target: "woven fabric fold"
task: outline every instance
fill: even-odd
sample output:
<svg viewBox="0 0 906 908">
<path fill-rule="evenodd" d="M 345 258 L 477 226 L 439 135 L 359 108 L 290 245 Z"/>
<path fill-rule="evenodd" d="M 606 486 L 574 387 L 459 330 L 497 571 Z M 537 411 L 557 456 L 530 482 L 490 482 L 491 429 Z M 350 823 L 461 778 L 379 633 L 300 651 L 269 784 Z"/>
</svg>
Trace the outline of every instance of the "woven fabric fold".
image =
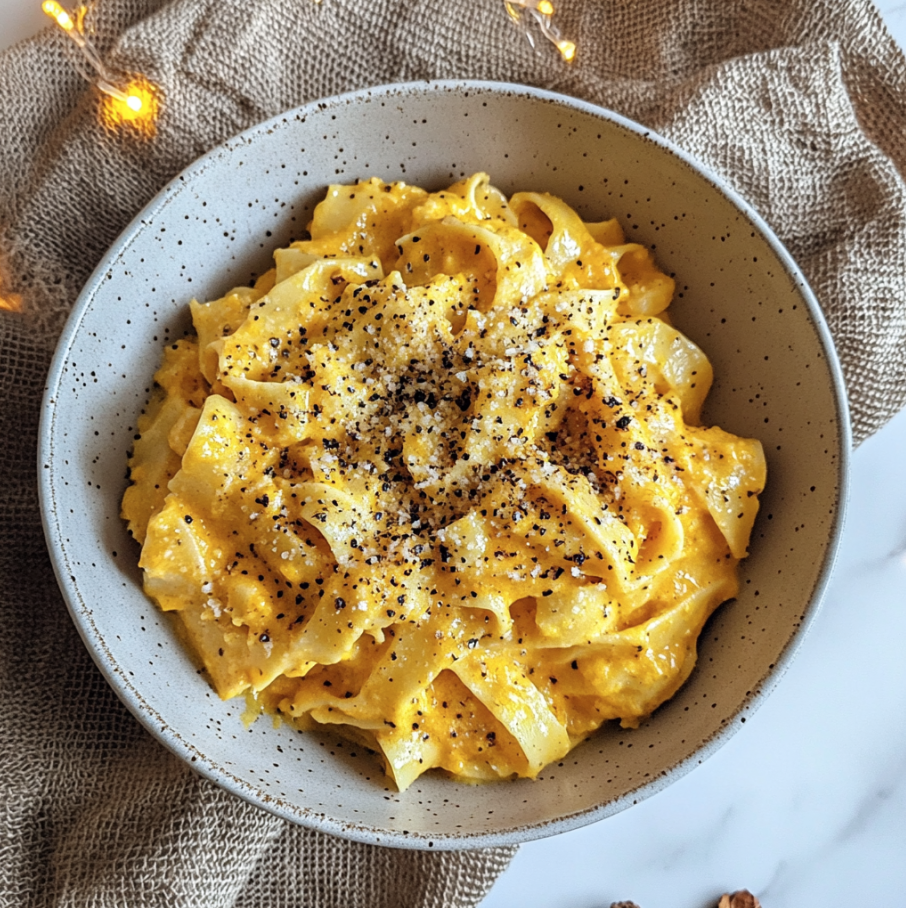
<svg viewBox="0 0 906 908">
<path fill-rule="evenodd" d="M 73 629 L 55 582 L 41 531 L 34 466 L 42 388 L 56 339 L 82 285 L 116 236 L 169 179 L 214 145 L 263 119 L 319 97 L 388 82 L 440 78 L 474 78 L 524 83 L 560 91 L 616 110 L 662 133 L 705 163 L 747 199 L 775 230 L 808 276 L 827 317 L 846 374 L 857 442 L 881 427 L 906 400 L 906 63 L 868 0 L 560 0 L 557 23 L 579 45 L 577 60 L 569 66 L 543 41 L 535 51 L 511 25 L 499 0 L 99 0 L 90 12 L 99 48 L 112 69 L 143 73 L 161 87 L 164 101 L 153 140 L 105 130 L 98 115 L 99 97 L 75 72 L 65 37 L 51 30 L 0 55 L 0 300 L 21 300 L 21 311 L 0 311 L 0 438 L 6 455 L 0 482 L 0 906 L 197 906 L 201 908 L 465 908 L 477 905 L 511 859 L 513 848 L 455 854 L 400 852 L 342 841 L 279 821 L 201 779 L 151 739 L 113 695 Z"/>
</svg>

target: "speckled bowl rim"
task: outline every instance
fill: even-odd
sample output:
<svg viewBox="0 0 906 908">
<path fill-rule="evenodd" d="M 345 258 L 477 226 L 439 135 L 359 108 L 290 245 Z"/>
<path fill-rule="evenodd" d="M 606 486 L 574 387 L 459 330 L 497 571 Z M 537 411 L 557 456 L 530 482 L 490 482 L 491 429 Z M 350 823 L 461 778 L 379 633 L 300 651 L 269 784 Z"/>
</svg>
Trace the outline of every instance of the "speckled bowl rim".
<svg viewBox="0 0 906 908">
<path fill-rule="evenodd" d="M 169 728 L 161 716 L 145 702 L 138 687 L 117 666 L 106 649 L 67 563 L 65 548 L 54 522 L 54 471 L 43 466 L 54 463 L 53 438 L 56 413 L 54 398 L 83 318 L 113 264 L 143 233 L 147 222 L 166 208 L 179 194 L 191 187 L 192 180 L 228 149 L 247 145 L 258 137 L 281 130 L 294 119 L 367 100 L 395 100 L 412 93 L 473 92 L 514 95 L 559 105 L 612 123 L 674 157 L 727 199 L 769 245 L 807 308 L 826 357 L 835 399 L 839 445 L 837 503 L 823 561 L 802 621 L 788 639 L 784 649 L 753 692 L 741 702 L 733 716 L 758 708 L 785 674 L 818 611 L 831 578 L 843 530 L 849 493 L 852 438 L 845 382 L 831 334 L 819 304 L 797 264 L 761 216 L 728 184 L 676 145 L 655 132 L 606 108 L 558 93 L 518 84 L 475 80 L 432 80 L 377 86 L 314 101 L 278 115 L 232 137 L 191 164 L 165 186 L 130 223 L 101 260 L 79 296 L 59 340 L 46 382 L 39 429 L 38 464 L 39 501 L 45 536 L 57 580 L 77 630 L 101 672 L 125 705 L 152 736 L 197 772 L 232 793 L 291 822 L 358 842 L 410 849 L 458 850 L 517 844 L 579 828 L 619 812 L 667 787 L 703 762 L 735 734 L 741 723 L 726 722 L 689 755 L 650 781 L 616 798 L 561 817 L 489 833 L 413 835 L 335 820 L 310 809 L 293 809 L 268 797 L 226 771 Z"/>
</svg>

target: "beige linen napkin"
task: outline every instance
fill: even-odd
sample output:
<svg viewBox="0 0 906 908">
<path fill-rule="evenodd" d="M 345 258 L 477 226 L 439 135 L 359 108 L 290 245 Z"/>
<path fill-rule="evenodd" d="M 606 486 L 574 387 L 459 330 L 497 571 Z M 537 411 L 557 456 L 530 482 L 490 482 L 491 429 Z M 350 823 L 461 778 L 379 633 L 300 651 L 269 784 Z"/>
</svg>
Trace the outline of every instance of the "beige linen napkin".
<svg viewBox="0 0 906 908">
<path fill-rule="evenodd" d="M 901 407 L 906 394 L 906 64 L 868 0 L 560 0 L 559 25 L 580 47 L 571 67 L 543 42 L 536 53 L 508 22 L 501 0 L 99 0 L 92 14 L 100 47 L 111 66 L 144 73 L 162 87 L 166 99 L 153 142 L 103 131 L 97 115 L 98 95 L 74 73 L 63 35 L 49 31 L 0 55 L 0 297 L 21 296 L 22 312 L 0 311 L 0 862 L 0 906 L 274 906 L 396 908 L 476 905 L 512 856 L 509 849 L 453 854 L 403 852 L 352 844 L 286 824 L 201 780 L 151 739 L 111 693 L 74 631 L 55 584 L 41 532 L 35 482 L 35 446 L 43 380 L 60 327 L 85 279 L 124 226 L 167 180 L 216 143 L 266 117 L 323 95 L 399 80 L 466 77 L 530 83 L 609 106 L 664 133 L 721 174 L 761 212 L 800 263 L 824 307 L 846 372 L 857 441 L 866 438 Z"/>
</svg>

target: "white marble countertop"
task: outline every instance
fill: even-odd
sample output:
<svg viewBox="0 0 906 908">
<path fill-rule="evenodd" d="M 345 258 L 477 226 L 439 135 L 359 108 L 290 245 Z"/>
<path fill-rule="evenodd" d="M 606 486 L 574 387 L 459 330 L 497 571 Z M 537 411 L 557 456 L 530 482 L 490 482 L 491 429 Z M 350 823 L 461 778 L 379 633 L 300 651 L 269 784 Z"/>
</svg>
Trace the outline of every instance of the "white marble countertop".
<svg viewBox="0 0 906 908">
<path fill-rule="evenodd" d="M 760 897 L 764 908 L 843 908 L 906 905 L 906 659 L 898 647 L 906 631 L 906 410 L 856 451 L 853 461 L 852 498 L 836 570 L 822 608 L 796 658 L 780 685 L 740 732 L 712 758 L 661 793 L 623 813 L 586 828 L 525 845 L 480 908 L 606 908 L 615 900 L 631 899 L 644 908 L 710 908 L 722 892 L 746 887 Z M 0 0 L 0 50 L 45 24 L 38 0 Z M 877 5 L 901 46 L 906 47 L 906 1 L 882 0 Z"/>
</svg>

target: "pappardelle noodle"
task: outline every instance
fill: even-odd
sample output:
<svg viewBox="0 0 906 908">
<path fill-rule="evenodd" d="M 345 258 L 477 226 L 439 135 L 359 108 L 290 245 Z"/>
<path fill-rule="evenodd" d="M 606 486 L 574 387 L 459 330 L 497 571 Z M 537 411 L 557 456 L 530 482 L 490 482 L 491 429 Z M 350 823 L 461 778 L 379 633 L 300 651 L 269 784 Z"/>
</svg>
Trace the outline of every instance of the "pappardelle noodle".
<svg viewBox="0 0 906 908">
<path fill-rule="evenodd" d="M 633 727 L 676 692 L 695 666 L 697 638 L 710 612 L 737 592 L 737 561 L 745 556 L 766 475 L 760 443 L 699 425 L 713 370 L 702 351 L 673 327 L 666 312 L 675 288 L 644 247 L 627 241 L 617 220 L 588 223 L 562 201 L 545 193 L 519 192 L 508 199 L 478 173 L 438 193 L 375 179 L 330 189 L 315 210 L 307 239 L 275 252 L 273 271 L 213 302 L 190 304 L 197 336 L 168 345 L 134 447 L 122 514 L 140 544 L 145 591 L 165 610 L 175 611 L 221 698 L 245 695 L 303 727 L 327 725 L 377 751 L 399 790 L 433 767 L 466 781 L 535 776 L 611 718 Z"/>
</svg>

